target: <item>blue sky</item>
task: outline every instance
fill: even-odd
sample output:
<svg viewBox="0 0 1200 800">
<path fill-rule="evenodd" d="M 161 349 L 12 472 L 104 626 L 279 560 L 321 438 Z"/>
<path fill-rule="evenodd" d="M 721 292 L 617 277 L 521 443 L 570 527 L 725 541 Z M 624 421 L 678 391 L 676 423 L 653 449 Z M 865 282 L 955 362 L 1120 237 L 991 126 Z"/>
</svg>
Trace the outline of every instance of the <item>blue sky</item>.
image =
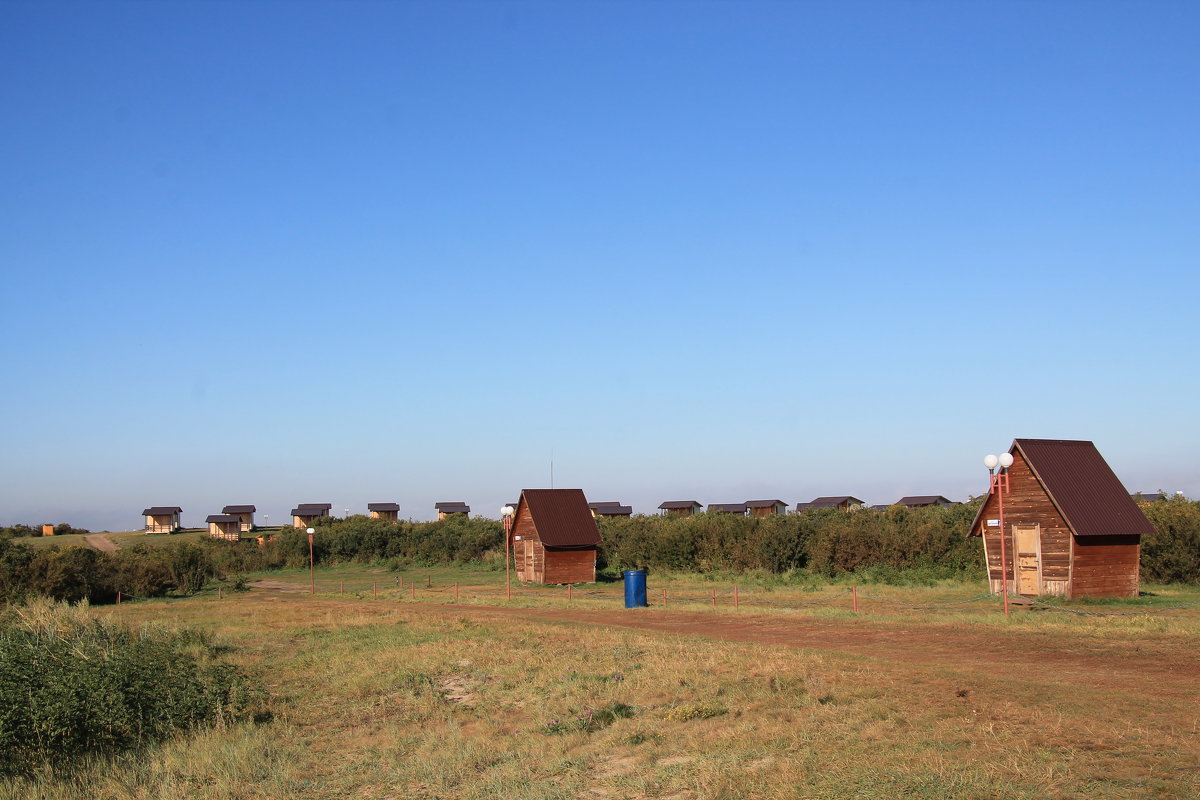
<svg viewBox="0 0 1200 800">
<path fill-rule="evenodd" d="M 1092 438 L 1130 489 L 1200 492 L 1195 408 L 1200 186 L 1200 7 L 1193 3 L 261 3 L 8 3 L 0 5 L 0 164 L 2 358 L 6 387 L 0 398 L 0 523 L 62 521 L 93 528 L 133 528 L 144 505 L 181 504 L 189 524 L 229 503 L 255 503 L 275 520 L 302 501 L 361 511 L 369 501 L 400 501 L 405 516 L 431 518 L 435 500 L 463 500 L 489 516 L 526 486 L 566 485 L 649 512 L 664 498 L 722 502 L 849 493 L 879 503 L 910 493 L 977 494 L 986 486 L 980 458 L 1019 437 Z"/>
</svg>

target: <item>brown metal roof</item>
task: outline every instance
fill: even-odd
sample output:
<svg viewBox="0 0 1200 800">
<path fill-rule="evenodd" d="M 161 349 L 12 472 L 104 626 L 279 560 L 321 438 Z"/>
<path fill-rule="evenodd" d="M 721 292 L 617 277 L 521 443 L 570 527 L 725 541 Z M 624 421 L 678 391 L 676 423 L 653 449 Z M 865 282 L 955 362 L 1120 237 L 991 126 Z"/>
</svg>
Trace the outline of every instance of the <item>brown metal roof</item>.
<svg viewBox="0 0 1200 800">
<path fill-rule="evenodd" d="M 745 514 L 747 507 L 745 503 L 718 503 L 709 505 L 707 510 L 711 512 Z"/>
<path fill-rule="evenodd" d="M 470 507 L 466 504 L 462 502 L 435 502 L 435 510 L 444 513 L 470 513 Z"/>
<path fill-rule="evenodd" d="M 821 496 L 807 503 L 801 503 L 797 505 L 797 510 L 831 508 L 836 507 L 844 502 L 859 504 L 863 504 L 864 501 L 852 496 Z"/>
<path fill-rule="evenodd" d="M 604 501 L 602 502 L 592 502 L 588 503 L 588 507 L 594 510 L 607 507 L 620 507 L 621 503 L 618 501 Z"/>
<path fill-rule="evenodd" d="M 174 506 L 172 507 L 152 507 L 144 509 L 141 515 L 148 516 L 154 516 L 169 515 L 182 512 L 182 507 Z"/>
<path fill-rule="evenodd" d="M 240 517 L 233 514 L 214 514 L 208 516 L 206 519 L 206 523 L 235 523 L 240 522 Z"/>
<path fill-rule="evenodd" d="M 1030 439 L 1014 439 L 1013 449 L 1019 451 L 1076 536 L 1112 535 L 1151 535 L 1156 531 L 1091 441 Z"/>
<path fill-rule="evenodd" d="M 950 505 L 951 501 L 942 496 L 906 496 L 897 501 L 896 505 L 902 505 L 910 507 L 914 507 L 934 505 Z"/>
<path fill-rule="evenodd" d="M 397 503 L 379 502 L 381 503 L 368 503 L 368 511 L 389 511 L 398 512 L 401 506 Z"/>
<path fill-rule="evenodd" d="M 587 503 L 585 495 L 581 489 L 524 489 L 519 502 L 527 507 L 542 544 L 548 548 L 583 549 L 598 545 L 601 541 L 599 531 Z M 515 527 L 512 535 L 519 535 Z M 521 512 L 518 507 L 518 521 Z"/>
<path fill-rule="evenodd" d="M 594 508 L 593 510 L 597 516 L 622 516 L 627 517 L 632 515 L 632 507 L 620 505 L 605 505 L 598 508 Z"/>
<path fill-rule="evenodd" d="M 223 514 L 255 513 L 257 508 L 253 505 L 226 505 L 223 509 Z"/>
<path fill-rule="evenodd" d="M 665 501 L 658 506 L 659 509 L 685 509 L 689 508 L 702 507 L 702 504 L 697 501 L 691 500 L 687 500 L 683 501 Z"/>
<path fill-rule="evenodd" d="M 779 505 L 787 506 L 786 502 L 776 499 L 770 500 L 753 500 L 744 502 L 747 508 L 754 508 L 773 507 Z"/>
<path fill-rule="evenodd" d="M 332 504 L 328 503 L 300 503 L 296 508 L 308 511 L 327 511 L 332 508 Z"/>
</svg>

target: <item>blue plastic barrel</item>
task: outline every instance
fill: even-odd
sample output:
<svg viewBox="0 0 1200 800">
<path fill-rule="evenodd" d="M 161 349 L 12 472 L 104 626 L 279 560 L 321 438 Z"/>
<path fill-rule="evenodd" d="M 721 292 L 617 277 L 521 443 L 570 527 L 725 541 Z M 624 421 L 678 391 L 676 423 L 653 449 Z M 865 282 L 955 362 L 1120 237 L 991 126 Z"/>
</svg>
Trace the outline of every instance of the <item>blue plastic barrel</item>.
<svg viewBox="0 0 1200 800">
<path fill-rule="evenodd" d="M 625 602 L 625 608 L 647 607 L 646 582 L 646 570 L 627 570 L 623 571 Z"/>
</svg>

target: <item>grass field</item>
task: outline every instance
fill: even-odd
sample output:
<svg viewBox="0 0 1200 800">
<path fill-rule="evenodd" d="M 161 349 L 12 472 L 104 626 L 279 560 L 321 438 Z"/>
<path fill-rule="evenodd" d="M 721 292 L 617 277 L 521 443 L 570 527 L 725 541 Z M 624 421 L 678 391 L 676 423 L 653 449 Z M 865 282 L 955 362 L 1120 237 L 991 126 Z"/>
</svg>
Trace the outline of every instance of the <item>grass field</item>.
<svg viewBox="0 0 1200 800">
<path fill-rule="evenodd" d="M 1021 611 L 1005 621 L 994 600 L 930 610 L 897 603 L 950 602 L 979 592 L 974 584 L 872 588 L 875 597 L 853 614 L 841 585 L 740 587 L 747 604 L 732 607 L 732 587 L 693 577 L 652 578 L 650 596 L 666 587 L 669 604 L 627 611 L 615 600 L 620 584 L 581 587 L 568 604 L 563 587 L 517 593 L 510 604 L 502 599 L 503 572 L 480 569 L 413 570 L 398 575 L 364 568 L 318 569 L 318 595 L 307 596 L 308 571 L 263 573 L 284 589 L 135 603 L 95 610 L 130 622 L 196 627 L 211 631 L 230 647 L 229 657 L 260 680 L 272 697 L 273 720 L 184 738 L 140 756 L 0 786 L 2 798 L 710 798 L 1143 798 L 1200 796 L 1200 672 L 1195 665 L 1200 616 L 1196 608 L 1150 615 L 1090 617 L 1055 611 Z M 1200 600 L 1200 590 L 1155 588 L 1146 601 L 1163 606 Z M 791 603 L 839 595 L 836 601 L 814 606 L 752 604 L 755 597 Z M 1092 604 L 1094 611 L 1139 611 L 1135 604 Z"/>
</svg>

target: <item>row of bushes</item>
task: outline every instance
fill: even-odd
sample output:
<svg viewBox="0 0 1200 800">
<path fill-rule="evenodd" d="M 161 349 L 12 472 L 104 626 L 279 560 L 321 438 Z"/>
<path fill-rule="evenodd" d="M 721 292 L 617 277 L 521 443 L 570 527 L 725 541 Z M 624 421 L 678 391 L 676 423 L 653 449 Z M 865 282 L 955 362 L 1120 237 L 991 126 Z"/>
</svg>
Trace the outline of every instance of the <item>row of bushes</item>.
<svg viewBox="0 0 1200 800">
<path fill-rule="evenodd" d="M 701 514 L 690 517 L 645 516 L 601 519 L 603 561 L 615 568 L 639 567 L 693 572 L 758 570 L 772 573 L 805 570 L 831 577 L 873 566 L 897 571 L 917 569 L 936 576 L 983 576 L 980 544 L 965 535 L 978 505 L 974 504 L 910 509 L 897 506 L 883 513 L 863 512 L 848 513 L 834 509 L 755 519 L 723 514 Z"/>
<path fill-rule="evenodd" d="M 85 607 L 43 601 L 0 611 L 0 776 L 31 772 L 59 759 L 136 748 L 200 726 L 248 716 L 258 697 L 244 674 L 219 660 L 213 643 L 200 631 L 135 630 L 94 619 Z"/>
<path fill-rule="evenodd" d="M 0 528 L 0 540 L 34 536 L 42 536 L 42 526 L 33 526 L 25 524 L 17 524 Z M 60 523 L 53 528 L 54 535 L 83 534 L 91 533 L 88 529 L 75 528 L 67 523 Z"/>
</svg>

